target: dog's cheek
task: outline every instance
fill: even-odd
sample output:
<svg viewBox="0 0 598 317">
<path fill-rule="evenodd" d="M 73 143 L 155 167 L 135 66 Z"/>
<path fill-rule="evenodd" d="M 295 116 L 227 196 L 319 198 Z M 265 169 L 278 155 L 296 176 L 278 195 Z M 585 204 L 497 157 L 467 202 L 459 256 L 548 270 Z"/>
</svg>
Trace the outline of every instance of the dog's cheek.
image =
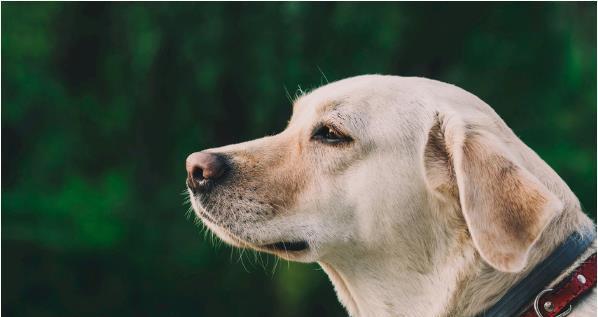
<svg viewBox="0 0 598 317">
<path fill-rule="evenodd" d="M 270 172 L 269 179 L 267 186 L 267 194 L 268 200 L 272 205 L 276 206 L 276 213 L 279 214 L 295 208 L 298 202 L 299 197 L 304 191 L 311 178 L 310 172 L 305 163 L 291 155 L 287 162 L 283 162 Z"/>
</svg>

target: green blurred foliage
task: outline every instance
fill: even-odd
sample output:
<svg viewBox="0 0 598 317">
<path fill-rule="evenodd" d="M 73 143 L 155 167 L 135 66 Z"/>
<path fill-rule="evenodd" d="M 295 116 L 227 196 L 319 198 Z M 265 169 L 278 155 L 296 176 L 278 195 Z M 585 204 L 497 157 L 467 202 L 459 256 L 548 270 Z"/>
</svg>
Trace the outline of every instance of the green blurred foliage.
<svg viewBox="0 0 598 317">
<path fill-rule="evenodd" d="M 214 246 L 187 215 L 183 195 L 185 174 L 183 165 L 186 154 L 205 148 L 246 140 L 277 132 L 285 126 L 292 108 L 284 90 L 311 89 L 325 82 L 322 71 L 330 81 L 367 72 L 431 77 L 463 87 L 490 103 L 520 137 L 559 173 L 579 197 L 588 214 L 596 218 L 596 3 L 133 3 L 41 3 L 2 3 L 2 312 L 9 316 L 321 316 L 345 315 L 324 273 L 315 265 L 277 263 L 274 258 Z"/>
</svg>

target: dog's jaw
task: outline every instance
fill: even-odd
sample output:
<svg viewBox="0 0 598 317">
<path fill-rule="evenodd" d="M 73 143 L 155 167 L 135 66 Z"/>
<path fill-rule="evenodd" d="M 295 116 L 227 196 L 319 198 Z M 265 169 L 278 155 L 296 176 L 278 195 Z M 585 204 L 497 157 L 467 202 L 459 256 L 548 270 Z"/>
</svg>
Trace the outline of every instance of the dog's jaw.
<svg viewBox="0 0 598 317">
<path fill-rule="evenodd" d="M 237 225 L 222 222 L 215 214 L 222 211 L 215 212 L 207 209 L 200 197 L 190 189 L 188 189 L 189 199 L 192 208 L 197 218 L 211 231 L 218 237 L 228 244 L 232 246 L 244 249 L 250 249 L 275 255 L 288 260 L 300 262 L 314 262 L 319 258 L 318 251 L 318 243 L 313 239 L 316 235 L 310 234 L 309 225 L 307 225 L 298 232 L 291 230 L 287 231 L 265 230 L 259 228 L 272 228 L 289 227 L 285 218 L 272 218 L 268 219 L 260 218 Z"/>
</svg>

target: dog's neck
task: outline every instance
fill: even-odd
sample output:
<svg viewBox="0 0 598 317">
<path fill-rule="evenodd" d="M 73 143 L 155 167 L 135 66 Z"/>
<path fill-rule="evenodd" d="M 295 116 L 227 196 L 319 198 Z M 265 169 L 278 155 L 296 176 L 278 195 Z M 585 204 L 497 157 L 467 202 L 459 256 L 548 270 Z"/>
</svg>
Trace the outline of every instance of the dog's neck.
<svg viewBox="0 0 598 317">
<path fill-rule="evenodd" d="M 322 267 L 328 275 L 334 285 L 339 298 L 351 316 L 472 316 L 492 305 L 506 293 L 510 287 L 520 280 L 543 259 L 576 228 L 591 227 L 592 223 L 580 210 L 565 212 L 547 228 L 547 233 L 536 244 L 525 270 L 516 274 L 499 272 L 484 262 L 476 251 L 465 230 L 447 230 L 437 225 L 425 224 L 431 234 L 423 235 L 431 240 L 425 241 L 413 241 L 410 248 L 403 244 L 393 248 L 392 242 L 377 249 L 367 248 L 354 248 L 350 254 L 339 254 L 320 261 Z"/>
<path fill-rule="evenodd" d="M 319 262 L 330 278 L 341 301 L 351 316 L 439 316 L 449 306 L 457 285 L 455 277 L 456 271 L 448 262 L 446 266 L 439 266 L 439 270 L 434 270 L 419 272 L 417 270 L 401 269 L 391 257 L 385 258 L 381 257 L 376 260 L 375 265 L 367 258 L 355 259 L 349 264 Z M 464 266 L 466 261 L 460 260 L 454 261 L 455 267 Z"/>
</svg>

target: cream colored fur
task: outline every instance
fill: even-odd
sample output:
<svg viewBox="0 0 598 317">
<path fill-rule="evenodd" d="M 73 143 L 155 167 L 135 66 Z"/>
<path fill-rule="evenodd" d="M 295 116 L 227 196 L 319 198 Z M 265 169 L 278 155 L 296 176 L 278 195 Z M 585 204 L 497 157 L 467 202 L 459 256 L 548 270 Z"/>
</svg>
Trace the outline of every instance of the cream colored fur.
<svg viewBox="0 0 598 317">
<path fill-rule="evenodd" d="M 206 151 L 228 155 L 232 164 L 228 179 L 202 198 L 191 195 L 193 208 L 206 225 L 224 240 L 233 245 L 272 253 L 295 261 L 319 263 L 331 279 L 340 300 L 351 316 L 473 316 L 491 305 L 576 229 L 587 234 L 594 224 L 582 211 L 578 200 L 561 178 L 513 133 L 491 108 L 475 96 L 457 87 L 430 79 L 374 75 L 366 75 L 346 79 L 326 85 L 296 100 L 293 115 L 286 130 L 277 135 Z M 314 129 L 322 123 L 334 126 L 354 141 L 341 145 L 330 145 L 311 139 Z M 298 252 L 282 252 L 264 248 L 268 243 L 307 240 L 310 250 Z M 571 316 L 596 316 L 596 291 L 576 306 Z M 596 251 L 595 243 L 587 253 Z"/>
</svg>

